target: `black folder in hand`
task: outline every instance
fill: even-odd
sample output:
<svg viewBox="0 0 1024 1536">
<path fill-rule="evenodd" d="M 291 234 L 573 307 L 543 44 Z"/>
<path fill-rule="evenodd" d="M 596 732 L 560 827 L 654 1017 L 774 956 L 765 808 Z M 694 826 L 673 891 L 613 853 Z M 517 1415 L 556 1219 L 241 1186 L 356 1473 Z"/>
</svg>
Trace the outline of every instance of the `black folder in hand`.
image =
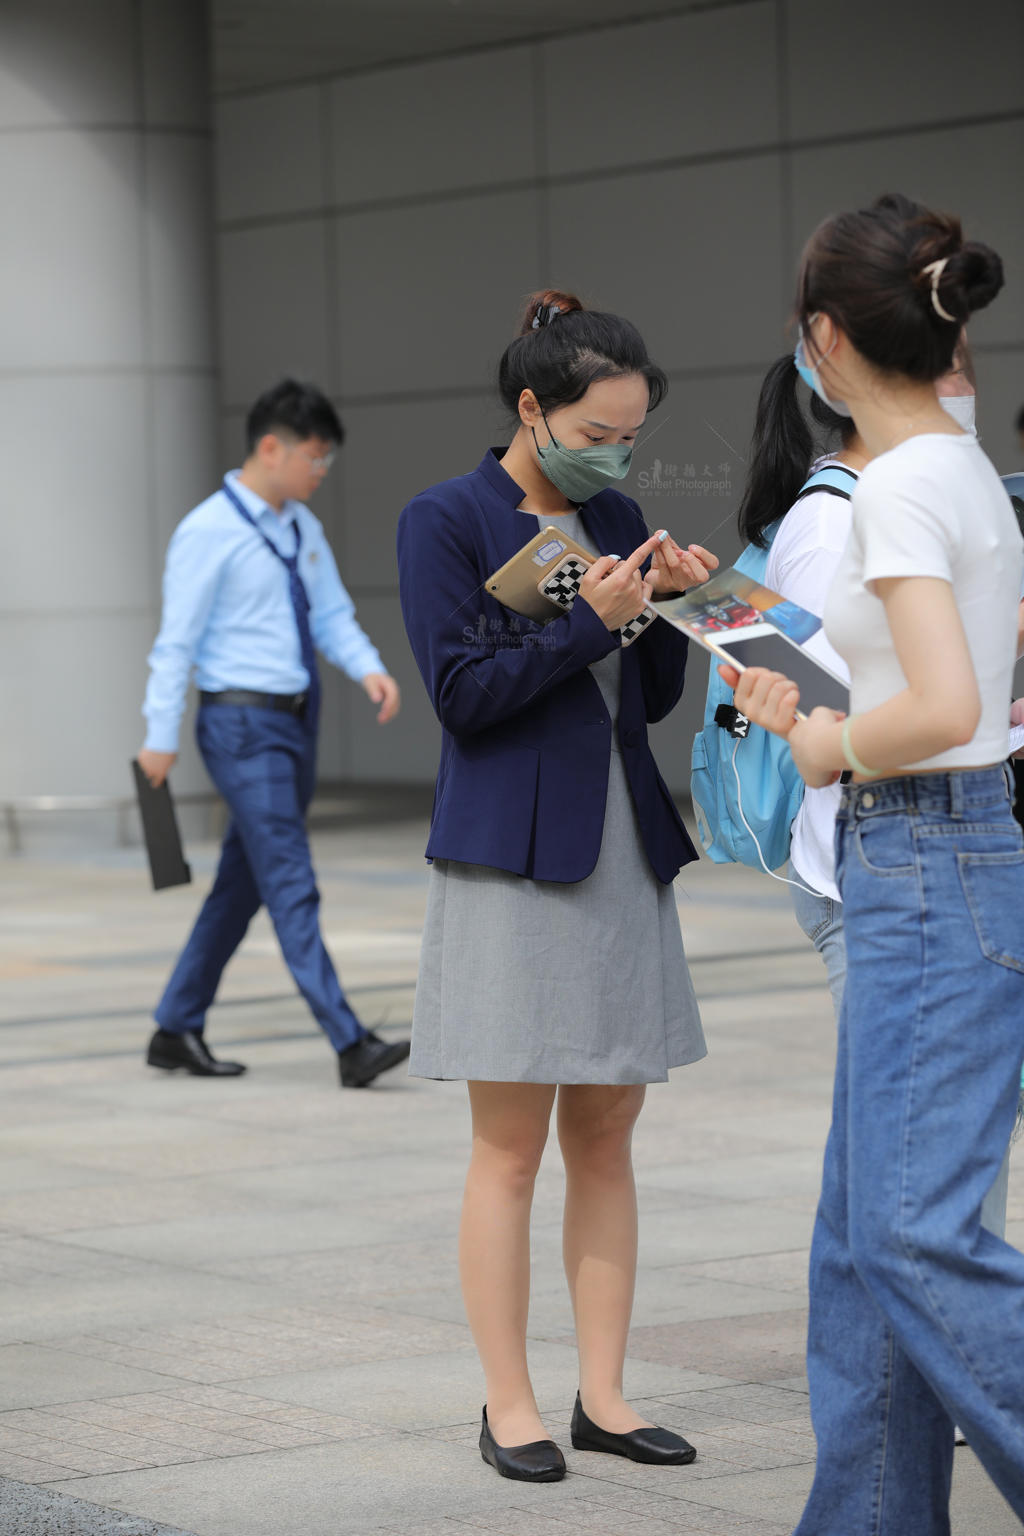
<svg viewBox="0 0 1024 1536">
<path fill-rule="evenodd" d="M 153 788 L 137 760 L 133 760 L 132 765 L 144 836 L 154 891 L 191 882 L 191 868 L 184 857 L 182 844 L 169 785 L 166 779 L 159 788 Z"/>
</svg>

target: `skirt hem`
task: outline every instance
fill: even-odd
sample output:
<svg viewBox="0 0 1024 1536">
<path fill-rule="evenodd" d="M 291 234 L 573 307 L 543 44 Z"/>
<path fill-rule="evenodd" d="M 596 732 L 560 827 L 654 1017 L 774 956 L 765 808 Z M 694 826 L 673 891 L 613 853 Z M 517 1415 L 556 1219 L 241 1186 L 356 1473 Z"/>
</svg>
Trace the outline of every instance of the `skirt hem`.
<svg viewBox="0 0 1024 1536">
<path fill-rule="evenodd" d="M 668 1082 L 668 1072 L 697 1063 L 705 1059 L 708 1053 L 706 1048 L 697 1054 L 687 1055 L 681 1059 L 669 1062 L 665 1073 L 656 1076 L 645 1074 L 639 1077 L 582 1077 L 578 1076 L 558 1077 L 497 1073 L 492 1070 L 487 1072 L 432 1072 L 410 1066 L 408 1076 L 424 1081 L 475 1081 L 484 1082 L 531 1083 L 555 1086 L 639 1086 Z"/>
</svg>

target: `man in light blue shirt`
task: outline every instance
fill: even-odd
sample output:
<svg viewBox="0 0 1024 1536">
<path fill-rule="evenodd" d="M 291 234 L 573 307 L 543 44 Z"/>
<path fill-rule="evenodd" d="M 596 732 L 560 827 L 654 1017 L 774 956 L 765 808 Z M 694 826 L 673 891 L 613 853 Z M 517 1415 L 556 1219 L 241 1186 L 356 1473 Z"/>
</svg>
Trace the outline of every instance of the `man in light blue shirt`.
<svg viewBox="0 0 1024 1536">
<path fill-rule="evenodd" d="M 313 793 L 320 691 L 316 651 L 361 684 L 386 724 L 400 709 L 399 689 L 359 624 L 320 523 L 303 503 L 321 485 L 344 433 L 329 401 L 315 388 L 286 379 L 260 397 L 247 417 L 248 454 L 241 470 L 227 475 L 221 488 L 186 516 L 172 536 L 165 567 L 161 629 L 149 657 L 150 677 L 143 710 L 148 732 L 138 761 L 154 786 L 163 782 L 176 759 L 179 727 L 192 674 L 201 694 L 195 734 L 206 766 L 231 813 L 216 879 L 154 1015 L 159 1027 L 150 1042 L 147 1059 L 154 1067 L 208 1076 L 238 1076 L 244 1066 L 215 1059 L 204 1040 L 205 1019 L 223 972 L 257 910 L 265 903 L 293 978 L 338 1054 L 342 1086 L 363 1087 L 408 1056 L 408 1041 L 388 1043 L 361 1027 L 344 995 L 319 931 L 319 902 L 304 816 Z"/>
</svg>

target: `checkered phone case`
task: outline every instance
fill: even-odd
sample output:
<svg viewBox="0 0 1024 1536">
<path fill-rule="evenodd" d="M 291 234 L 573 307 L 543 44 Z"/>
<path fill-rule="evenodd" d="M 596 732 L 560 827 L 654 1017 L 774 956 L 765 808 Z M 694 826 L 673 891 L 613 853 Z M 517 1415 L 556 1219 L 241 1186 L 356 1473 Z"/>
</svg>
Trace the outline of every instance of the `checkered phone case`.
<svg viewBox="0 0 1024 1536">
<path fill-rule="evenodd" d="M 575 555 L 569 555 L 544 576 L 538 586 L 540 593 L 553 602 L 564 611 L 571 609 L 579 590 L 580 583 L 590 564 Z M 657 617 L 657 612 L 648 604 L 637 617 L 619 630 L 621 646 L 625 647 L 633 643 L 648 625 Z"/>
</svg>

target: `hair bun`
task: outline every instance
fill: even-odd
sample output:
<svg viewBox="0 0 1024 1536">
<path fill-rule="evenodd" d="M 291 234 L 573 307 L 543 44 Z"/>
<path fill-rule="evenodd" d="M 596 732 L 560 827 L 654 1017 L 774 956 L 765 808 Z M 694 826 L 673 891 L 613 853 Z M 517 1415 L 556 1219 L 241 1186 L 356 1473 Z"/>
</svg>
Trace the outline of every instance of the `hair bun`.
<svg viewBox="0 0 1024 1536">
<path fill-rule="evenodd" d="M 577 296 L 557 290 L 547 289 L 529 295 L 518 334 L 524 335 L 549 323 L 559 315 L 575 311 L 582 311 L 585 307 Z"/>
<path fill-rule="evenodd" d="M 993 249 L 979 242 L 967 242 L 951 255 L 944 270 L 939 287 L 949 295 L 952 301 L 948 307 L 965 318 L 970 314 L 989 305 L 1004 285 L 1003 261 Z"/>
<path fill-rule="evenodd" d="M 961 222 L 956 216 L 929 210 L 893 195 L 878 201 L 902 213 L 915 235 L 911 259 L 914 285 L 941 319 L 949 317 L 963 325 L 971 313 L 990 304 L 1002 287 L 1004 281 L 1002 261 L 996 252 L 984 244 L 963 241 Z M 933 269 L 936 260 L 944 263 L 937 275 Z"/>
</svg>

